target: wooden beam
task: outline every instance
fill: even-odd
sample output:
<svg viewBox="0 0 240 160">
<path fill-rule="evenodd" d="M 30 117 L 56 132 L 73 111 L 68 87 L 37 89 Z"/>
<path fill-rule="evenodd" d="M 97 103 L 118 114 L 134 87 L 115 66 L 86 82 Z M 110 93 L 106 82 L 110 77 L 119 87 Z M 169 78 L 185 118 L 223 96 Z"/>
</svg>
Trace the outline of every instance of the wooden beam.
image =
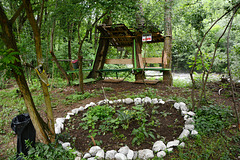
<svg viewBox="0 0 240 160">
<path fill-rule="evenodd" d="M 140 69 L 141 68 L 143 68 L 144 67 L 143 62 L 144 62 L 141 54 L 138 54 L 139 60 Z"/>
<path fill-rule="evenodd" d="M 132 59 L 106 59 L 105 62 L 105 64 L 132 64 Z"/>
<path fill-rule="evenodd" d="M 162 58 L 160 57 L 154 57 L 152 58 L 143 58 L 143 61 L 147 63 L 160 63 L 161 65 L 162 61 Z"/>
</svg>

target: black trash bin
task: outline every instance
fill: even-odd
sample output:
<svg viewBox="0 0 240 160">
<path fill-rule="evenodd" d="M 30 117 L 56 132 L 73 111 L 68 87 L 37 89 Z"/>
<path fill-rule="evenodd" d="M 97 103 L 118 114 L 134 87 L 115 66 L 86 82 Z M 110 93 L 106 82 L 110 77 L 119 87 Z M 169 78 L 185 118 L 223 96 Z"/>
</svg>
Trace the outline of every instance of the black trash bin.
<svg viewBox="0 0 240 160">
<path fill-rule="evenodd" d="M 23 159 L 18 155 L 22 152 L 25 156 L 26 155 L 28 154 L 28 150 L 26 145 L 25 142 L 26 140 L 30 140 L 29 141 L 33 147 L 35 145 L 35 141 L 36 133 L 35 129 L 31 121 L 29 114 L 21 114 L 12 119 L 11 127 L 13 130 L 17 135 L 17 159 Z"/>
</svg>

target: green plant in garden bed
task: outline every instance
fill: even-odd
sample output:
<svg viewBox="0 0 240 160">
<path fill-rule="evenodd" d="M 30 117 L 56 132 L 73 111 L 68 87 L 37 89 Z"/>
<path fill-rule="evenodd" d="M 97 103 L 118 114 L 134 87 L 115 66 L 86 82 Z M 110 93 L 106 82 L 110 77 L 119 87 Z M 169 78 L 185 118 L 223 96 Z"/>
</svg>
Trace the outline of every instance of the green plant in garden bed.
<svg viewBox="0 0 240 160">
<path fill-rule="evenodd" d="M 161 124 L 156 117 L 149 115 L 152 113 L 152 110 L 155 110 L 160 107 L 149 105 L 142 105 L 130 106 L 132 107 L 120 105 L 118 106 L 103 105 L 105 106 L 97 106 L 89 108 L 83 115 L 84 116 L 81 120 L 82 122 L 78 126 L 85 130 L 88 130 L 89 134 L 89 137 L 94 137 L 98 135 L 104 135 L 108 132 L 112 132 L 114 136 L 112 138 L 114 139 L 125 138 L 125 135 L 121 134 L 117 131 L 120 127 L 125 130 L 129 129 L 130 123 L 134 123 L 137 128 L 133 128 L 130 132 L 134 137 L 132 141 L 132 145 L 139 145 L 144 142 L 146 138 L 150 138 L 155 139 L 154 134 L 158 134 L 150 127 L 155 127 Z M 151 111 L 148 111 L 147 108 L 151 110 Z M 168 116 L 169 114 L 165 115 Z"/>
<path fill-rule="evenodd" d="M 145 141 L 145 138 L 151 137 L 155 140 L 156 139 L 153 133 L 154 130 L 148 129 L 146 129 L 144 122 L 139 128 L 135 129 L 134 128 L 131 134 L 135 136 L 132 141 L 132 145 L 139 145 L 137 146 L 141 145 L 141 143 Z"/>
</svg>

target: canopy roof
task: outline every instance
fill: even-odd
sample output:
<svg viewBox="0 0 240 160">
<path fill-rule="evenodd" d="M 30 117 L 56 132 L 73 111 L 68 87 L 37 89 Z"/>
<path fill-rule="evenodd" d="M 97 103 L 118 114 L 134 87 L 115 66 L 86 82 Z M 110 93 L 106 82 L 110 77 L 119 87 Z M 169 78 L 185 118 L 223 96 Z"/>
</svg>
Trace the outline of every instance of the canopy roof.
<svg viewBox="0 0 240 160">
<path fill-rule="evenodd" d="M 140 31 L 133 32 L 128 29 L 124 24 L 117 24 L 115 25 L 103 25 L 97 26 L 97 28 L 102 34 L 101 38 L 109 38 L 113 46 L 118 47 L 126 47 L 133 46 L 133 39 L 137 37 L 142 37 L 142 34 L 144 34 L 144 32 Z M 151 33 L 152 35 L 152 41 L 148 41 L 147 43 L 153 43 L 164 42 L 164 37 L 162 36 L 160 30 L 159 32 L 155 32 L 149 31 L 146 33 Z"/>
</svg>

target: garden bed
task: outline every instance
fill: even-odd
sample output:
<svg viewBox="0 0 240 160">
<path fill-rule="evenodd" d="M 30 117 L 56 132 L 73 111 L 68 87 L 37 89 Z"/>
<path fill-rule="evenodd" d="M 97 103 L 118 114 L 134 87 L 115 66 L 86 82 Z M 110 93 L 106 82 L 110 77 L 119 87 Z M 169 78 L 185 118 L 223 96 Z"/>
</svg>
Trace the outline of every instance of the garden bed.
<svg viewBox="0 0 240 160">
<path fill-rule="evenodd" d="M 126 104 L 122 103 L 114 105 L 107 105 L 91 107 L 74 115 L 68 120 L 65 121 L 65 128 L 61 135 L 60 140 L 65 141 L 71 141 L 71 144 L 79 151 L 83 153 L 87 152 L 91 146 L 95 143 L 105 150 L 110 150 L 112 149 L 117 150 L 121 147 L 126 145 L 133 150 L 147 149 L 151 149 L 155 141 L 160 140 L 167 142 L 178 138 L 182 131 L 184 126 L 184 120 L 180 112 L 174 108 L 172 102 L 168 102 L 164 104 L 140 104 L 142 105 Z"/>
</svg>

